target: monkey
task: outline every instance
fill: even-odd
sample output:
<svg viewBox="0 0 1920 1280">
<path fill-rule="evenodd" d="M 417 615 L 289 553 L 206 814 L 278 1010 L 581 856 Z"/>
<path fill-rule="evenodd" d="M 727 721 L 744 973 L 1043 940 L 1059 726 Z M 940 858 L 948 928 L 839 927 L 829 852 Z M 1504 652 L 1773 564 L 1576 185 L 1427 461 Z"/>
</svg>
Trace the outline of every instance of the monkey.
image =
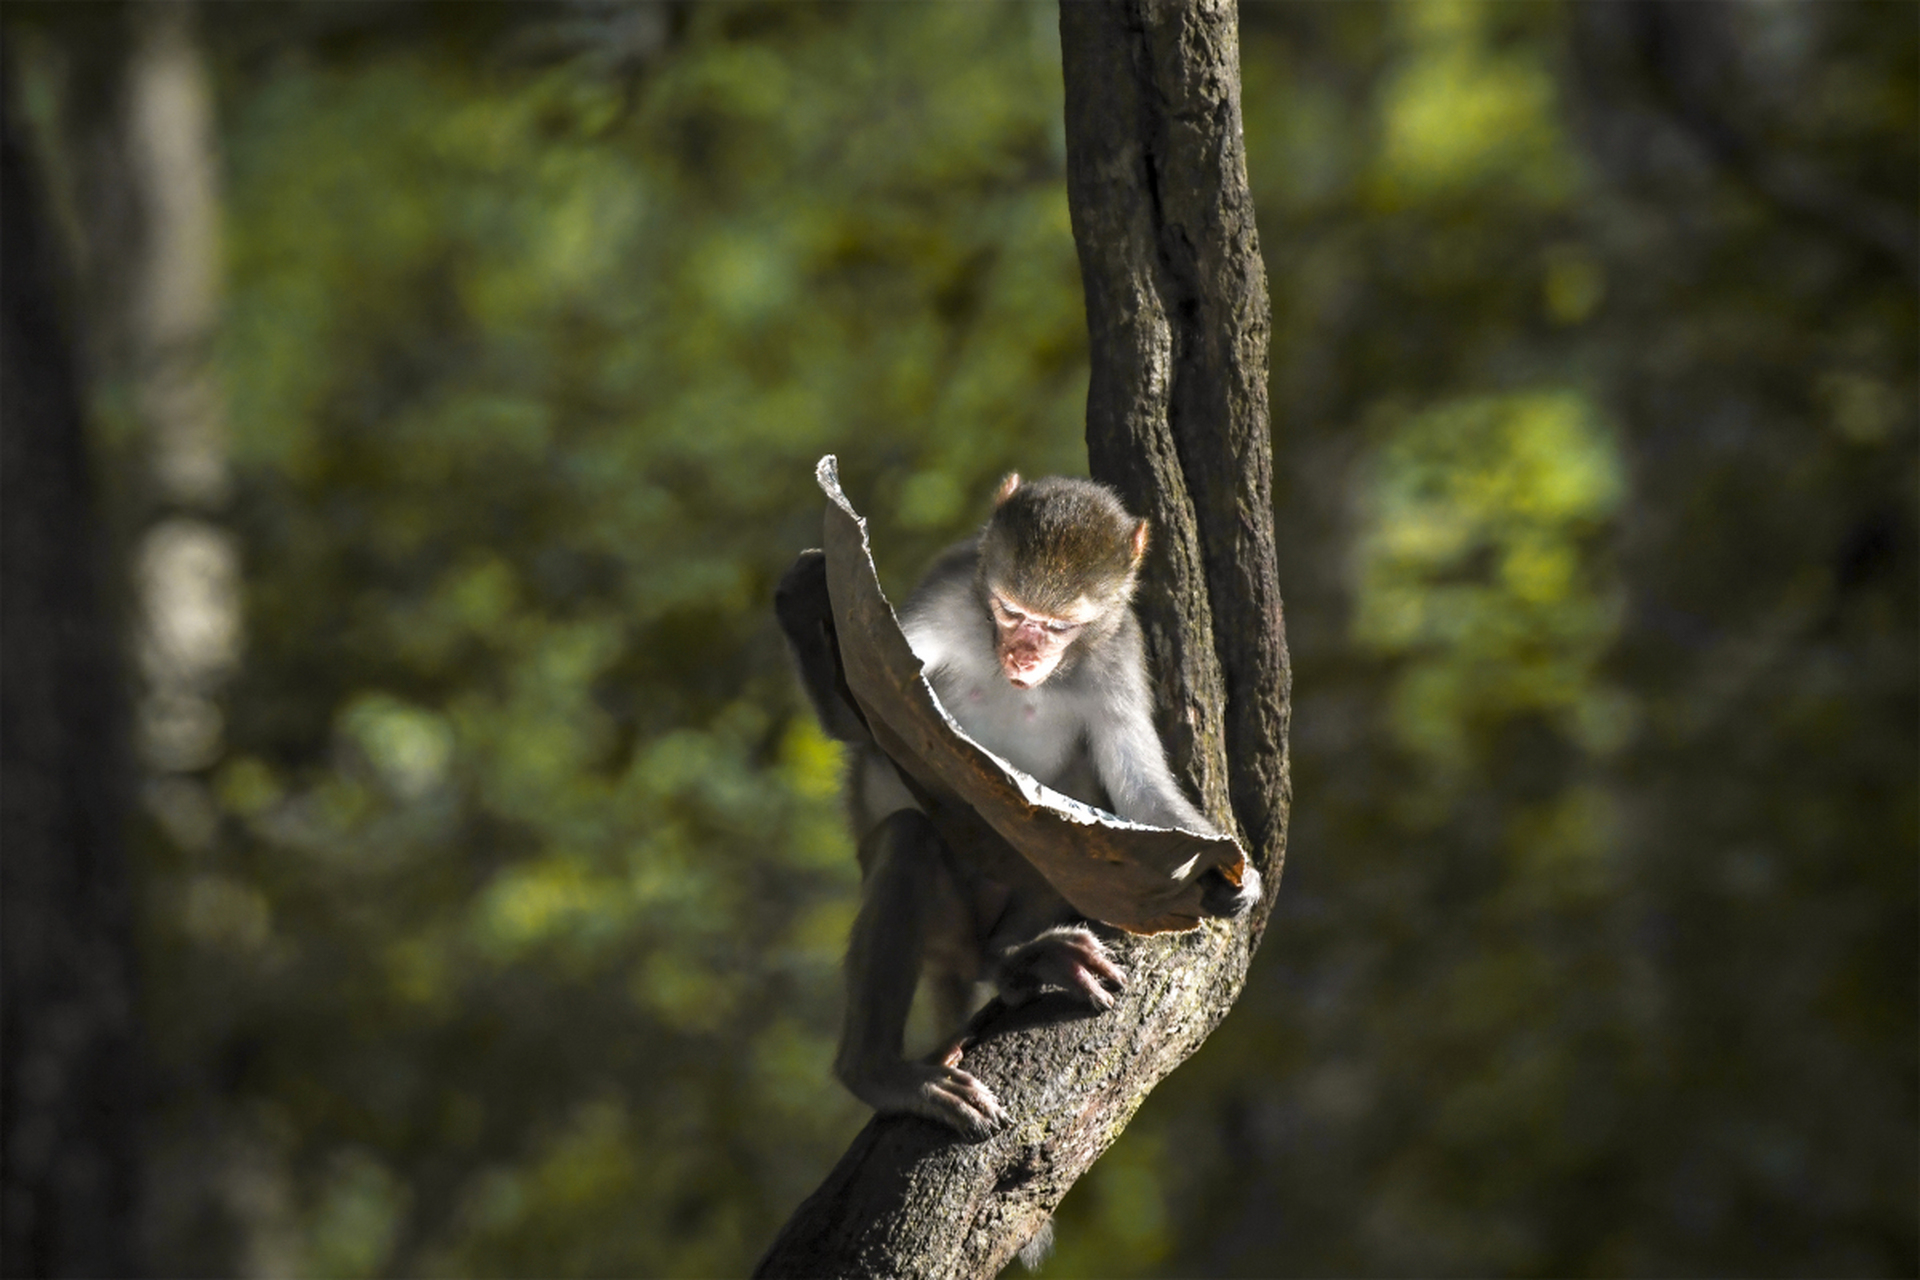
<svg viewBox="0 0 1920 1280">
<path fill-rule="evenodd" d="M 1128 820 L 1214 836 L 1216 829 L 1179 788 L 1153 725 L 1143 635 L 1130 607 L 1150 535 L 1148 521 L 1132 517 L 1113 490 L 1090 480 L 1050 477 L 1027 482 L 1013 472 L 1000 483 L 983 530 L 939 555 L 899 610 L 900 625 L 940 703 L 971 739 L 1051 788 Z M 1098 1013 L 1109 1009 L 1128 978 L 1086 921 L 1032 868 L 987 867 L 941 839 L 914 792 L 868 732 L 839 667 L 822 552 L 807 552 L 789 570 L 776 592 L 776 611 L 822 729 L 849 745 L 846 798 L 862 873 L 862 895 L 846 959 L 847 1009 L 834 1069 L 844 1086 L 878 1111 L 921 1114 L 976 1140 L 1000 1130 L 1010 1119 L 989 1087 L 959 1067 L 957 1047 L 914 1062 L 904 1057 L 904 1029 L 923 971 L 943 1030 L 963 1027 L 977 980 L 990 980 L 1008 1006 L 1057 990 Z M 1248 865 L 1238 886 L 1211 872 L 1202 908 L 1216 916 L 1240 915 L 1260 897 L 1260 876 Z"/>
</svg>

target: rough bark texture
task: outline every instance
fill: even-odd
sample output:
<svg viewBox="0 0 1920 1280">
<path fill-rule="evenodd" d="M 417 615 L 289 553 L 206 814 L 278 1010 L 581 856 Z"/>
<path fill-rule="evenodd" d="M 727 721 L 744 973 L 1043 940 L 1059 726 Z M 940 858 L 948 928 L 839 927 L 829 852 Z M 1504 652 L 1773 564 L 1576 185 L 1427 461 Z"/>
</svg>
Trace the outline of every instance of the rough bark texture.
<svg viewBox="0 0 1920 1280">
<path fill-rule="evenodd" d="M 0 307 L 0 573 L 5 663 L 0 668 L 0 760 L 5 780 L 0 826 L 0 954 L 5 958 L 4 1054 L 0 1066 L 1 1161 L 0 1272 L 9 1275 L 131 1275 L 138 1106 L 127 873 L 119 833 L 128 765 L 121 747 L 120 688 L 114 642 L 98 593 L 97 551 L 74 365 L 56 301 L 55 245 L 21 146 L 12 101 L 0 107 L 0 218 L 4 223 L 4 299 Z"/>
<path fill-rule="evenodd" d="M 1290 795 L 1286 755 L 1289 674 L 1274 549 L 1267 380 L 1270 310 L 1245 167 L 1239 96 L 1236 10 L 1227 2 L 1160 3 L 1062 5 L 1071 211 L 1086 293 L 1092 363 L 1087 430 L 1090 470 L 1153 521 L 1155 540 L 1137 606 L 1155 671 L 1163 737 L 1175 762 L 1198 783 L 1208 812 L 1218 821 L 1231 811 L 1258 863 L 1278 881 Z"/>
<path fill-rule="evenodd" d="M 1016 1120 L 1005 1132 L 976 1145 L 915 1117 L 877 1117 L 783 1230 L 758 1269 L 760 1276 L 993 1276 L 1034 1233 L 1068 1189 L 1117 1136 L 1154 1085 L 1196 1049 L 1236 998 L 1278 885 L 1289 799 L 1285 742 L 1288 678 L 1272 533 L 1266 379 L 1269 310 L 1243 162 L 1235 7 L 1229 0 L 1062 4 L 1069 193 L 1084 278 L 1093 356 L 1087 430 L 1091 469 L 1154 521 L 1155 544 L 1138 606 L 1155 668 L 1163 737 L 1213 818 L 1233 822 L 1267 878 L 1267 899 L 1243 921 L 1153 938 L 1116 938 L 1113 948 L 1133 979 L 1115 1011 L 1094 1018 L 1041 1003 L 1013 1013 L 993 1003 L 977 1020 L 963 1066 L 990 1085 Z"/>
</svg>

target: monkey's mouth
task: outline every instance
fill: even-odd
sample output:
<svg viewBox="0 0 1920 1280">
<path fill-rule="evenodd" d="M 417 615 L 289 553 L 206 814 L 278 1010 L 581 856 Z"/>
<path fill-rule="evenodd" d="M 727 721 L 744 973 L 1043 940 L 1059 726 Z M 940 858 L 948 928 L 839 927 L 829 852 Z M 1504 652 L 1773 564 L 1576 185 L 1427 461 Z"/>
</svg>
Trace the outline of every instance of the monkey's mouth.
<svg viewBox="0 0 1920 1280">
<path fill-rule="evenodd" d="M 1032 689 L 1044 683 L 1054 671 L 1056 663 L 1039 660 L 1018 664 L 1013 661 L 1003 660 L 1001 665 L 1004 676 L 1013 687 L 1023 691 Z"/>
<path fill-rule="evenodd" d="M 1025 692 L 1046 682 L 1056 671 L 1063 656 L 1059 648 L 1021 636 L 1013 638 L 1011 642 L 1004 640 L 997 648 L 996 656 L 1002 673 L 1012 686 Z"/>
</svg>

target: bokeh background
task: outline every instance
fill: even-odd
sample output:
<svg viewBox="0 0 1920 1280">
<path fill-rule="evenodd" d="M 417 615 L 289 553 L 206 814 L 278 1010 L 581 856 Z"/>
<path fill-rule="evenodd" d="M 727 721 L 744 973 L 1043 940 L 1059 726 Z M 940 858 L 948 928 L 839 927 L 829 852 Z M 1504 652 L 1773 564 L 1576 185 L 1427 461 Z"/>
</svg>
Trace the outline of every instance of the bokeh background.
<svg viewBox="0 0 1920 1280">
<path fill-rule="evenodd" d="M 385 5 L 8 5 L 13 81 L 67 253 L 137 752 L 132 833 L 147 1107 L 140 1243 L 158 1274 L 274 1276 L 713 1276 L 743 1273 L 865 1118 L 828 1075 L 857 872 L 836 812 L 837 761 L 790 678 L 768 602 L 777 573 L 818 535 L 815 457 L 836 451 L 896 594 L 931 553 L 975 523 L 1000 472 L 1081 472 L 1087 341 L 1065 196 L 1056 10 L 1034 3 Z M 1913 1275 L 1916 1271 L 1916 773 L 1916 202 L 1920 200 L 1920 9 L 1911 3 L 1353 3 L 1243 4 L 1244 131 L 1273 299 L 1275 497 L 1295 680 L 1293 836 L 1278 907 L 1238 1009 L 1064 1203 L 1052 1275 Z"/>
</svg>

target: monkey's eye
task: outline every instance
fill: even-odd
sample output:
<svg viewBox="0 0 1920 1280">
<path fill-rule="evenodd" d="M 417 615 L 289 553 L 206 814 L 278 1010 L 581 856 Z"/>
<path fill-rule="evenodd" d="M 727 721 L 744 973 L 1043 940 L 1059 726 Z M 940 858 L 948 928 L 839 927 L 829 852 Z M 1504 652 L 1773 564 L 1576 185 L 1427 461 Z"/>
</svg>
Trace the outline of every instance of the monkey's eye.
<svg viewBox="0 0 1920 1280">
<path fill-rule="evenodd" d="M 1053 634 L 1066 634 L 1079 629 L 1079 624 L 1054 621 L 1045 624 L 1047 631 Z"/>
</svg>

